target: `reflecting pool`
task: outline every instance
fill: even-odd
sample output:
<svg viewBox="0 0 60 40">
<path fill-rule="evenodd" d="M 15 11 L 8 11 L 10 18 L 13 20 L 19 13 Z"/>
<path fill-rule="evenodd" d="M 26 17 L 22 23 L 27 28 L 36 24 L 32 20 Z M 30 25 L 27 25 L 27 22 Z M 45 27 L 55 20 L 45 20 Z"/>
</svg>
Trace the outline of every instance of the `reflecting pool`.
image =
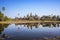
<svg viewBox="0 0 60 40">
<path fill-rule="evenodd" d="M 19 23 L 21 24 L 0 24 L 0 39 L 3 40 L 47 40 L 48 38 L 55 38 L 56 36 L 60 36 L 60 24 L 58 23 L 36 23 L 32 24 L 34 23 L 29 23 L 23 24 Z M 60 37 L 59 38 L 60 40 Z M 53 40 L 54 39 L 52 39 L 52 40 Z"/>
</svg>

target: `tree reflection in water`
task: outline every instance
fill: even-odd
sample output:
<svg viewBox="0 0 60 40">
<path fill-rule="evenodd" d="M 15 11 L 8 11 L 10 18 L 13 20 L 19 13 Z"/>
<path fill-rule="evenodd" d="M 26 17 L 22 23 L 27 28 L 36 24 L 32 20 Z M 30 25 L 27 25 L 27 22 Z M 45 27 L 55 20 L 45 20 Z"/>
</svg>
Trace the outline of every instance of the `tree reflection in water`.
<svg viewBox="0 0 60 40">
<path fill-rule="evenodd" d="M 5 27 L 6 28 L 7 28 L 9 24 L 0 24 L 0 39 L 3 40 L 4 40 L 5 36 L 5 34 L 3 32 Z"/>
<path fill-rule="evenodd" d="M 15 24 L 16 26 L 20 25 L 24 25 L 24 27 L 28 27 L 27 28 L 32 30 L 34 26 L 34 28 L 39 28 L 40 24 L 42 27 L 47 27 L 51 28 L 56 27 L 60 27 L 60 23 L 24 23 L 26 24 L 22 23 L 18 23 L 20 24 Z M 4 28 L 7 28 L 9 24 L 0 24 L 0 39 L 3 40 L 7 37 L 8 38 L 8 36 L 6 36 L 3 32 Z M 42 38 L 36 38 L 32 40 L 38 40 L 36 39 L 41 40 L 39 39 L 44 40 L 56 40 L 54 39 L 59 40 L 60 38 L 60 36 L 55 36 L 57 37 L 51 38 L 45 37 L 41 39 Z M 17 28 L 20 29 L 20 27 Z"/>
</svg>

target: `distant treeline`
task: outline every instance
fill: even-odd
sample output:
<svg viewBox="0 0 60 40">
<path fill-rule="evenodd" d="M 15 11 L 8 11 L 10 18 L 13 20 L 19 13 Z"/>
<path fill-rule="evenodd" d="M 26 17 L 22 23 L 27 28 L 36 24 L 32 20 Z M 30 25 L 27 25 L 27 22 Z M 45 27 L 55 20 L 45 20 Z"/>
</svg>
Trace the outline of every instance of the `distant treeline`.
<svg viewBox="0 0 60 40">
<path fill-rule="evenodd" d="M 41 17 L 36 14 L 34 15 L 33 16 L 31 12 L 30 14 L 27 14 L 27 16 L 22 17 L 24 18 L 19 17 L 21 18 L 15 17 L 14 21 L 15 20 L 40 20 L 45 21 L 43 20 L 52 21 L 60 21 L 60 16 L 58 14 L 57 16 L 52 14 L 52 15 L 45 16 L 45 15 Z"/>
</svg>

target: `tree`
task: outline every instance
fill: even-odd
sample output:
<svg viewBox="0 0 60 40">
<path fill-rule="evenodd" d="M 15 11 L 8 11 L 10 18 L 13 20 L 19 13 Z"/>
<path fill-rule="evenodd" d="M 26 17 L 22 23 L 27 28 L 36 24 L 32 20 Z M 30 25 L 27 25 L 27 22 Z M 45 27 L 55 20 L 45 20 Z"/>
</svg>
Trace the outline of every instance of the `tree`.
<svg viewBox="0 0 60 40">
<path fill-rule="evenodd" d="M 57 16 L 57 20 L 60 20 L 60 16 L 58 14 Z"/>
<path fill-rule="evenodd" d="M 57 20 L 57 18 L 55 14 L 53 17 L 52 15 L 52 20 Z"/>
<path fill-rule="evenodd" d="M 0 21 L 3 21 L 4 15 L 0 10 Z"/>
<path fill-rule="evenodd" d="M 2 7 L 2 11 L 5 11 L 5 7 L 4 6 Z M 2 18 L 2 22 L 4 20 L 4 17 Z M 5 13 L 3 12 L 3 13 Z M 3 15 L 4 16 L 4 15 Z"/>
<path fill-rule="evenodd" d="M 5 7 L 3 5 L 2 10 L 3 11 L 5 11 Z"/>
<path fill-rule="evenodd" d="M 4 18 L 4 21 L 7 21 L 8 19 L 8 17 L 6 15 Z"/>
<path fill-rule="evenodd" d="M 10 19 L 6 16 L 3 16 L 5 15 L 1 12 L 3 11 L 4 11 L 5 11 L 5 7 L 3 5 L 2 10 L 2 11 L 1 10 L 0 13 L 0 21 L 5 21 Z"/>
</svg>

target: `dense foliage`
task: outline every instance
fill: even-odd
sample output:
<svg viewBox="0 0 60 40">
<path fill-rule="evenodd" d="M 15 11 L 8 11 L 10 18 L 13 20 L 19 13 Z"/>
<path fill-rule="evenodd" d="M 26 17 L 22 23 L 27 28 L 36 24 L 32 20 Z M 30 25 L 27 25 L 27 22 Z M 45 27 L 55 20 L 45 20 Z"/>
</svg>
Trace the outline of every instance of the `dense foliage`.
<svg viewBox="0 0 60 40">
<path fill-rule="evenodd" d="M 4 16 L 4 14 L 0 11 L 0 21 L 6 21 L 10 19 L 6 16 Z"/>
</svg>

